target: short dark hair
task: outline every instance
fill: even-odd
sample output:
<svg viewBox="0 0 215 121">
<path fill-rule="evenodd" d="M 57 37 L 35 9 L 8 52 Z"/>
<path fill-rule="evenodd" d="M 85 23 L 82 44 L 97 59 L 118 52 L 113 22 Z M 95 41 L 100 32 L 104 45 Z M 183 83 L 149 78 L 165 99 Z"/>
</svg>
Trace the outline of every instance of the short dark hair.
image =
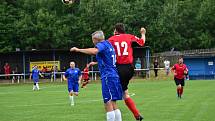
<svg viewBox="0 0 215 121">
<path fill-rule="evenodd" d="M 183 56 L 179 56 L 178 59 L 179 61 L 179 59 L 183 59 Z"/>
<path fill-rule="evenodd" d="M 123 23 L 117 23 L 115 26 L 115 30 L 119 33 L 125 33 L 125 27 Z"/>
</svg>

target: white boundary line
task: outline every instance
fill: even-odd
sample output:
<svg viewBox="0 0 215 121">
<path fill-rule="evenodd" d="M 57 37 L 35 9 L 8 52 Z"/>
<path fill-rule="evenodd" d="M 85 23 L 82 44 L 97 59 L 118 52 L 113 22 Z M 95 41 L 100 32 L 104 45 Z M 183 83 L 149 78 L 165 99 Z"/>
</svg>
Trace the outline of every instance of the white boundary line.
<svg viewBox="0 0 215 121">
<path fill-rule="evenodd" d="M 21 93 L 30 93 L 35 92 L 37 91 L 33 91 L 33 90 L 29 88 L 30 89 L 27 89 L 19 91 L 14 91 L 4 92 L 0 92 L 0 95 L 8 94 Z M 62 90 L 62 91 L 51 90 L 47 90 L 43 93 L 50 92 L 67 92 Z M 44 87 L 40 88 L 39 92 L 40 91 L 44 91 L 42 90 L 49 88 L 58 87 L 60 86 L 54 86 L 50 87 Z"/>
<path fill-rule="evenodd" d="M 25 107 L 40 106 L 44 106 L 59 105 L 69 105 L 68 101 L 66 104 L 66 102 L 64 103 L 59 103 L 45 104 L 29 104 L 23 105 L 9 106 L 3 106 L 6 107 L 12 108 L 19 107 Z M 89 103 L 101 101 L 104 99 L 97 99 L 95 100 L 89 100 L 85 101 L 87 100 L 82 101 L 78 101 L 77 103 L 77 101 L 75 102 L 76 104 L 85 103 Z M 131 97 L 136 95 L 134 94 L 136 93 L 131 93 L 130 95 Z"/>
<path fill-rule="evenodd" d="M 66 103 L 59 103 L 45 104 L 29 104 L 23 105 L 9 106 L 4 106 L 7 107 L 13 108 L 18 107 L 26 107 L 39 106 L 45 106 L 58 105 L 67 105 L 68 104 L 69 106 L 69 102 L 64 102 Z M 77 102 L 76 100 L 75 104 L 85 103 L 89 103 L 101 101 L 104 99 L 98 99 L 100 100 L 95 100 L 81 101 L 80 101 Z"/>
</svg>

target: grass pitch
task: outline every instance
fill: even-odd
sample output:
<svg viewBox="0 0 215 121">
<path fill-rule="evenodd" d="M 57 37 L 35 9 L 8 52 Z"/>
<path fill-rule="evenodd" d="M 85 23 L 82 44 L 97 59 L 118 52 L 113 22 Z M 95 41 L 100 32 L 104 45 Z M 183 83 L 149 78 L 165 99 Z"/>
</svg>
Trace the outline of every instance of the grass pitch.
<svg viewBox="0 0 215 121">
<path fill-rule="evenodd" d="M 101 93 L 101 87 L 100 83 L 94 83 L 89 84 L 87 88 L 81 89 L 79 95 L 75 100 L 75 106 L 73 107 L 69 106 L 69 101 L 66 83 L 40 83 L 41 91 L 32 91 L 32 84 L 18 84 L 10 85 L 0 84 L 0 120 L 3 121 L 105 121 L 105 113 Z M 185 86 L 183 98 L 181 99 L 177 99 L 176 94 L 176 89 L 175 85 L 173 81 L 149 81 L 138 79 L 132 81 L 129 87 L 130 93 L 136 94 L 132 97 L 141 113 L 143 114 L 145 118 L 144 121 L 215 121 L 214 115 L 215 113 L 215 80 L 209 80 L 187 81 Z M 133 115 L 131 113 L 124 104 L 124 101 L 119 101 L 118 104 L 122 113 L 123 121 L 134 121 Z"/>
</svg>

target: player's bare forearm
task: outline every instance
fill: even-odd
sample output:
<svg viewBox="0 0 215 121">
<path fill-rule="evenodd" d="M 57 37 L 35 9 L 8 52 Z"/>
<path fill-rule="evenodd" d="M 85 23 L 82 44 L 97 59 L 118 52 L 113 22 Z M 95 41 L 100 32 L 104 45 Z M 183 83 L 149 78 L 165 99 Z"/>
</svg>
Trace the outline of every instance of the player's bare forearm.
<svg viewBox="0 0 215 121">
<path fill-rule="evenodd" d="M 184 74 L 188 74 L 188 69 L 185 69 L 184 72 Z"/>
<path fill-rule="evenodd" d="M 145 44 L 145 34 L 141 34 L 141 38 Z"/>
<path fill-rule="evenodd" d="M 67 79 L 63 74 L 63 80 L 66 81 L 67 81 Z"/>
<path fill-rule="evenodd" d="M 98 53 L 98 49 L 96 48 L 89 48 L 85 49 L 80 49 L 79 52 L 91 55 L 96 55 Z"/>
<path fill-rule="evenodd" d="M 41 77 L 45 77 L 40 73 L 39 74 Z"/>
<path fill-rule="evenodd" d="M 171 71 L 174 75 L 175 77 L 177 74 L 174 69 L 171 69 Z"/>
<path fill-rule="evenodd" d="M 82 77 L 83 76 L 79 76 L 79 80 L 78 82 L 80 85 Z"/>
<path fill-rule="evenodd" d="M 98 53 L 98 49 L 96 48 L 91 48 L 81 49 L 74 47 L 69 50 L 72 52 L 79 52 L 90 55 L 96 55 Z"/>
<path fill-rule="evenodd" d="M 174 73 L 175 73 L 174 69 L 171 68 L 171 72 Z"/>
<path fill-rule="evenodd" d="M 99 63 L 97 62 L 90 62 L 89 65 L 92 66 L 97 65 Z"/>
<path fill-rule="evenodd" d="M 145 28 L 142 27 L 140 30 L 141 36 L 141 38 L 139 38 L 135 36 L 136 37 L 132 39 L 135 39 L 133 41 L 137 43 L 138 45 L 143 46 L 145 45 L 145 38 L 146 40 L 145 35 L 146 31 Z"/>
<path fill-rule="evenodd" d="M 141 36 L 141 40 L 142 38 L 145 44 L 145 38 L 146 30 L 143 26 L 140 30 Z"/>
</svg>

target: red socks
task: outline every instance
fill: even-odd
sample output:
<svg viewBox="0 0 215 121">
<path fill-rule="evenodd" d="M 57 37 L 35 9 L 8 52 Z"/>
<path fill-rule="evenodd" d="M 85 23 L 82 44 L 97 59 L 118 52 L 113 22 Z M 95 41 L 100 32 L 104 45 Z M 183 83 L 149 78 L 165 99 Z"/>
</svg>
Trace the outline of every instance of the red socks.
<svg viewBox="0 0 215 121">
<path fill-rule="evenodd" d="M 178 98 L 180 95 L 180 88 L 178 86 L 177 90 Z"/>
<path fill-rule="evenodd" d="M 181 97 L 183 93 L 183 87 L 179 88 L 178 86 L 177 91 L 178 97 Z"/>
<path fill-rule="evenodd" d="M 125 103 L 129 109 L 133 114 L 135 118 L 139 116 L 139 111 L 137 109 L 135 104 L 133 100 L 129 97 L 129 98 L 124 99 Z"/>
</svg>

